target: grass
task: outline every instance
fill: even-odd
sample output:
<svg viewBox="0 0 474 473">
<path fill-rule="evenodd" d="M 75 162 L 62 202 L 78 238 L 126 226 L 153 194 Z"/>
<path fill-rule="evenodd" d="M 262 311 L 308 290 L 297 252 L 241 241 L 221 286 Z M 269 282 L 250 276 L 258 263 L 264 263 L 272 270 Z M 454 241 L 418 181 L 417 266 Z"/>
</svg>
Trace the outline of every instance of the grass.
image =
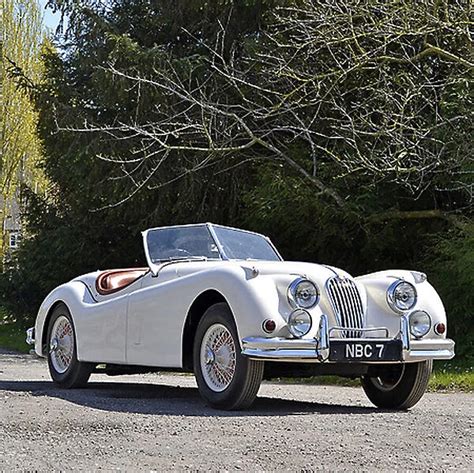
<svg viewBox="0 0 474 473">
<path fill-rule="evenodd" d="M 26 326 L 13 318 L 10 314 L 0 307 L 0 348 L 1 348 L 24 353 L 28 353 L 31 348 L 26 342 Z"/>
<path fill-rule="evenodd" d="M 448 361 L 435 363 L 434 371 L 431 377 L 429 387 L 429 391 L 459 391 L 474 392 L 474 363 L 460 360 L 452 360 Z"/>
<path fill-rule="evenodd" d="M 0 323 L 0 348 L 21 352 L 28 353 L 31 347 L 25 343 L 26 337 L 25 328 L 16 323 Z"/>
<path fill-rule="evenodd" d="M 474 392 L 474 364 L 472 360 L 468 361 L 455 359 L 445 362 L 435 362 L 434 366 L 434 370 L 429 383 L 429 391 L 436 392 L 462 391 L 469 392 Z M 0 309 L 0 348 L 2 348 L 24 353 L 28 353 L 31 347 L 26 344 L 25 326 L 17 321 Z M 360 381 L 356 379 L 343 378 L 335 376 L 320 376 L 300 379 L 286 378 L 281 381 L 292 383 L 299 383 L 323 385 L 353 386 L 360 386 Z"/>
<path fill-rule="evenodd" d="M 474 392 L 474 369 L 473 364 L 463 360 L 455 361 L 452 360 L 448 361 L 435 361 L 434 368 L 428 387 L 428 392 L 456 392 L 460 391 L 469 392 Z M 315 376 L 313 377 L 299 379 L 289 378 L 281 378 L 282 381 L 292 384 L 301 383 L 319 385 L 333 385 L 349 387 L 357 387 L 361 385 L 359 379 L 353 379 L 335 376 Z"/>
</svg>

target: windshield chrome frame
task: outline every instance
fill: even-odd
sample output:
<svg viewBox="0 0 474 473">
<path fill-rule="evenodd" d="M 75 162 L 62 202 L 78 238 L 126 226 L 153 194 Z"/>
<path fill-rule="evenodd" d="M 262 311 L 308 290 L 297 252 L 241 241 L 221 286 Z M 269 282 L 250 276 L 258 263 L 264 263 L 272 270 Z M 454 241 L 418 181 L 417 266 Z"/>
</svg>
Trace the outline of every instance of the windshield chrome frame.
<svg viewBox="0 0 474 473">
<path fill-rule="evenodd" d="M 253 234 L 264 238 L 269 244 L 281 262 L 283 259 L 271 240 L 265 235 L 255 232 L 228 226 L 218 225 L 208 222 L 205 223 L 174 225 L 150 228 L 142 232 L 144 250 L 148 265 L 155 276 L 158 273 L 160 268 L 163 263 L 157 264 L 153 262 L 149 253 L 147 241 L 148 233 L 155 230 L 159 230 L 173 228 L 201 227 L 206 226 L 212 239 L 216 245 L 219 252 L 220 260 L 228 261 L 232 259 L 227 256 L 223 247 L 215 231 L 214 227 L 218 227 L 232 230 L 240 232 Z M 191 258 L 188 260 L 184 259 L 167 261 L 166 263 L 174 262 L 197 261 Z"/>
<path fill-rule="evenodd" d="M 280 261 L 284 261 L 282 257 L 270 239 L 270 238 L 265 235 L 256 232 L 228 226 L 210 223 L 206 223 L 210 230 L 214 238 L 218 243 L 218 248 L 221 253 L 223 257 L 222 259 L 229 260 L 235 260 L 230 258 L 226 255 L 224 250 L 215 232 L 214 227 L 217 227 L 236 231 L 244 233 L 247 233 L 259 236 L 265 239 L 273 250 Z"/>
</svg>

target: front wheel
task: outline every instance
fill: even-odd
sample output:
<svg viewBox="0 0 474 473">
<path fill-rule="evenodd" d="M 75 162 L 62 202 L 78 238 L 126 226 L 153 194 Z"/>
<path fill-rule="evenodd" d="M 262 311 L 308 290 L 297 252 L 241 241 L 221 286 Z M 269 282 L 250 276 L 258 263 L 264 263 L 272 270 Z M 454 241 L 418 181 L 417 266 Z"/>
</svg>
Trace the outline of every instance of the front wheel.
<svg viewBox="0 0 474 473">
<path fill-rule="evenodd" d="M 224 303 L 218 303 L 210 307 L 205 313 L 199 324 L 195 335 L 193 356 L 194 364 L 194 371 L 200 393 L 203 397 L 212 407 L 229 410 L 237 410 L 249 407 L 255 399 L 263 376 L 264 362 L 251 360 L 241 354 L 239 341 L 234 321 L 229 307 Z"/>
<path fill-rule="evenodd" d="M 381 408 L 405 410 L 414 406 L 421 398 L 427 389 L 430 376 L 432 369 L 432 360 L 426 360 L 426 361 L 414 363 L 407 363 L 387 366 L 385 372 L 376 377 L 363 376 L 362 381 L 362 386 L 367 396 L 373 404 Z"/>
<path fill-rule="evenodd" d="M 95 365 L 78 361 L 77 356 L 76 335 L 72 318 L 68 308 L 63 304 L 58 304 L 53 311 L 48 328 L 48 363 L 50 374 L 54 382 L 59 386 L 65 388 L 75 388 L 84 386 L 87 382 Z"/>
</svg>

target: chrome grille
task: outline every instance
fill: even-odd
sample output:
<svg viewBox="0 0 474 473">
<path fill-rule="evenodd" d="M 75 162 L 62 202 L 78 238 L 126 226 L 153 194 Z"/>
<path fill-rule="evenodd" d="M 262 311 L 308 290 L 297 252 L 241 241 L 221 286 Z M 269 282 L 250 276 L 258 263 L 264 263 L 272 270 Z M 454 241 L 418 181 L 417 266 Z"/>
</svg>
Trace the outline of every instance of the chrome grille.
<svg viewBox="0 0 474 473">
<path fill-rule="evenodd" d="M 363 328 L 363 316 L 364 314 L 362 302 L 359 292 L 355 283 L 352 279 L 335 277 L 329 280 L 327 284 L 327 291 L 338 320 L 341 327 L 353 328 Z M 356 338 L 361 337 L 362 332 L 357 330 L 346 330 L 341 332 L 343 337 Z"/>
</svg>

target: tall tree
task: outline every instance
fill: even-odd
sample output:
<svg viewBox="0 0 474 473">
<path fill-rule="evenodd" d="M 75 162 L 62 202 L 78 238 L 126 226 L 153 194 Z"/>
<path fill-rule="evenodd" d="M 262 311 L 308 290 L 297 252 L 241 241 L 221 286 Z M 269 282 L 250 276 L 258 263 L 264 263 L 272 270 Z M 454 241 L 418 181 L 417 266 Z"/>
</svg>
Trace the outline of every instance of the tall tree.
<svg viewBox="0 0 474 473">
<path fill-rule="evenodd" d="M 41 145 L 36 128 L 38 116 L 33 104 L 29 90 L 32 84 L 39 82 L 42 72 L 40 50 L 43 39 L 42 21 L 38 3 L 34 0 L 2 0 L 0 10 L 0 202 L 0 220 L 3 225 L 14 202 L 20 199 L 19 190 L 22 183 L 35 186 L 44 184 L 42 174 L 37 165 L 41 157 Z M 0 256 L 1 262 L 5 243 L 5 234 L 3 234 Z"/>
<path fill-rule="evenodd" d="M 53 184 L 47 202 L 30 194 L 29 228 L 31 237 L 20 251 L 14 289 L 32 307 L 55 285 L 86 270 L 139 263 L 141 253 L 139 231 L 148 226 L 209 220 L 248 227 L 270 234 L 285 257 L 328 262 L 356 273 L 395 266 L 414 267 L 422 251 L 429 249 L 428 234 L 442 232 L 455 214 L 468 214 L 472 199 L 472 115 L 469 4 L 461 0 L 429 0 L 422 2 L 274 0 L 197 0 L 183 1 L 159 0 L 50 0 L 50 4 L 62 10 L 69 19 L 60 55 L 50 49 L 45 55 L 47 75 L 37 94 L 41 133 L 46 151 L 44 169 Z"/>
<path fill-rule="evenodd" d="M 210 220 L 225 223 L 236 223 L 241 217 L 243 195 L 252 184 L 254 175 L 252 168 L 241 166 L 231 169 L 234 163 L 210 161 L 206 164 L 193 152 L 170 153 L 156 168 L 161 180 L 151 180 L 136 191 L 136 178 L 127 178 L 108 156 L 121 157 L 126 161 L 143 155 L 145 142 L 141 139 L 116 140 L 106 134 L 78 134 L 66 129 L 81 127 L 88 123 L 128 122 L 138 116 L 142 119 L 151 118 L 158 107 L 170 106 L 167 95 L 143 86 L 137 96 L 126 80 L 116 80 L 103 66 L 111 62 L 132 73 L 149 73 L 167 63 L 170 57 L 184 70 L 193 70 L 207 53 L 206 48 L 184 33 L 184 27 L 207 42 L 218 38 L 221 26 L 232 19 L 234 44 L 258 34 L 265 4 L 273 3 L 263 0 L 228 0 L 216 2 L 198 1 L 182 2 L 121 0 L 112 2 L 70 1 L 53 2 L 69 16 L 66 36 L 61 36 L 58 51 L 44 47 L 45 76 L 36 89 L 35 98 L 40 117 L 38 127 L 45 151 L 44 170 L 50 184 L 47 200 L 32 192 L 28 192 L 28 237 L 18 253 L 17 269 L 12 270 L 11 279 L 15 283 L 5 288 L 5 293 L 14 294 L 28 311 L 55 285 L 82 272 L 115 266 L 144 264 L 139 231 L 149 226 Z M 137 173 L 148 174 L 148 164 L 144 161 Z M 205 69 L 197 67 L 196 78 L 205 74 Z"/>
<path fill-rule="evenodd" d="M 464 1 L 416 3 L 372 1 L 358 3 L 302 0 L 289 7 L 277 7 L 271 12 L 270 25 L 258 38 L 253 37 L 243 45 L 228 41 L 229 27 L 222 21 L 216 37 L 205 40 L 197 33 L 183 28 L 182 34 L 204 51 L 185 65 L 171 54 L 163 53 L 152 71 L 141 70 L 138 74 L 121 66 L 120 61 L 110 61 L 105 70 L 111 81 L 125 81 L 137 95 L 144 89 L 153 90 L 167 100 L 149 116 L 134 116 L 131 120 L 84 126 L 77 132 L 104 133 L 121 140 L 139 137 L 147 145 L 140 158 L 149 164 L 147 173 L 143 174 L 136 157 L 128 163 L 121 155 L 115 161 L 131 179 L 136 172 L 136 189 L 158 175 L 154 165 L 174 152 L 197 153 L 203 161 L 233 157 L 262 156 L 300 175 L 319 193 L 325 194 L 341 208 L 346 204 L 348 180 L 398 188 L 416 200 L 429 188 L 436 200 L 432 215 L 438 216 L 447 192 L 458 191 L 464 206 L 473 204 L 472 167 L 472 98 L 469 94 L 474 66 L 469 28 L 470 5 Z M 392 215 L 398 219 L 403 217 L 399 211 Z"/>
</svg>

